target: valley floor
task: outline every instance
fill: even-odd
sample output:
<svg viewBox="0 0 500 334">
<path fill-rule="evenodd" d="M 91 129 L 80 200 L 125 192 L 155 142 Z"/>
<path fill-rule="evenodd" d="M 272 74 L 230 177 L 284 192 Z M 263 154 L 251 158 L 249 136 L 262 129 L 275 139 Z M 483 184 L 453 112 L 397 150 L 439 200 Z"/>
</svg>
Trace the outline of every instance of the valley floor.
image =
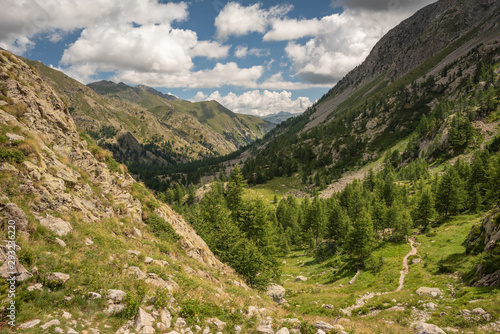
<svg viewBox="0 0 500 334">
<path fill-rule="evenodd" d="M 500 288 L 475 288 L 464 285 L 460 276 L 474 265 L 474 258 L 466 257 L 463 243 L 473 224 L 480 220 L 480 215 L 469 215 L 454 218 L 424 235 L 415 235 L 416 256 L 411 251 L 410 243 L 380 243 L 375 252 L 375 258 L 382 258 L 382 265 L 376 270 L 363 270 L 352 284 L 348 284 L 356 273 L 356 269 L 348 268 L 341 262 L 341 256 L 337 256 L 319 264 L 306 250 L 295 251 L 283 259 L 283 286 L 287 289 L 286 297 L 291 315 L 313 322 L 319 319 L 332 323 L 341 324 L 349 333 L 414 333 L 414 327 L 420 322 L 435 324 L 449 333 L 494 333 L 500 331 Z M 404 280 L 404 286 L 399 290 L 400 279 L 403 268 L 403 260 L 408 253 L 408 272 Z M 305 276 L 305 281 L 296 278 L 300 276 Z"/>
</svg>

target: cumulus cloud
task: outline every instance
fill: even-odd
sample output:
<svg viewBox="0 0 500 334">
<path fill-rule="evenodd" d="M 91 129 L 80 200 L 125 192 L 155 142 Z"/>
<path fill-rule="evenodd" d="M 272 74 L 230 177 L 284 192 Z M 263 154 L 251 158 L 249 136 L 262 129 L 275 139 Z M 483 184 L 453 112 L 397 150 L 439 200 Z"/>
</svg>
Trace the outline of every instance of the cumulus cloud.
<svg viewBox="0 0 500 334">
<path fill-rule="evenodd" d="M 393 27 L 413 13 L 416 9 L 434 1 L 431 0 L 413 1 L 412 5 L 407 0 L 374 1 L 377 3 L 369 6 L 367 1 L 344 0 L 346 8 L 342 13 L 326 16 L 320 19 L 284 19 L 276 20 L 272 25 L 270 30 L 262 38 L 267 41 L 290 41 L 285 49 L 287 57 L 291 60 L 293 72 L 306 82 L 314 84 L 334 84 L 350 70 L 362 62 L 379 39 Z M 400 5 L 387 7 L 388 2 L 399 2 Z M 302 42 L 297 39 L 308 37 L 309 39 Z M 386 3 L 385 10 L 379 9 L 384 7 L 380 3 Z"/>
<path fill-rule="evenodd" d="M 234 55 L 239 58 L 245 58 L 247 55 L 261 57 L 265 57 L 270 55 L 270 51 L 269 49 L 255 48 L 248 49 L 248 47 L 240 45 L 238 45 L 235 50 Z"/>
<path fill-rule="evenodd" d="M 235 62 L 224 63 L 218 63 L 211 69 L 207 69 L 193 72 L 189 71 L 180 71 L 172 73 L 160 73 L 155 71 L 147 72 L 139 72 L 126 70 L 124 71 L 118 71 L 112 79 L 114 81 L 121 81 L 133 84 L 144 84 L 156 87 L 165 87 L 178 88 L 182 87 L 193 88 L 203 88 L 220 87 L 224 85 L 230 85 L 248 88 L 256 88 L 258 79 L 263 75 L 264 69 L 262 66 L 253 66 L 249 68 L 240 68 Z"/>
<path fill-rule="evenodd" d="M 248 91 L 240 95 L 231 92 L 224 96 L 217 91 L 207 95 L 199 91 L 192 100 L 197 101 L 214 100 L 222 104 L 226 107 L 235 112 L 263 116 L 276 113 L 282 111 L 286 111 L 292 113 L 299 113 L 303 111 L 312 104 L 308 97 L 304 97 L 292 98 L 292 93 L 287 91 L 278 92 L 265 90 L 264 91 L 255 90 Z"/>
<path fill-rule="evenodd" d="M 46 33 L 50 34 L 53 41 L 59 40 L 61 35 L 74 30 L 97 25 L 105 22 L 111 25 L 133 22 L 137 24 L 169 24 L 174 21 L 184 21 L 188 16 L 187 6 L 184 2 L 161 4 L 156 0 L 125 0 L 121 1 L 91 0 L 84 1 L 74 0 L 25 0 L 21 1 L 15 0 L 5 0 L 0 13 L 0 46 L 21 54 L 25 52 L 34 45 L 35 36 Z"/>
<path fill-rule="evenodd" d="M 242 36 L 254 32 L 264 33 L 270 24 L 276 19 L 283 16 L 294 8 L 293 6 L 288 4 L 274 6 L 268 9 L 262 9 L 260 3 L 245 7 L 236 2 L 230 2 L 219 13 L 215 20 L 215 25 L 218 38 L 225 40 L 230 36 Z"/>
</svg>

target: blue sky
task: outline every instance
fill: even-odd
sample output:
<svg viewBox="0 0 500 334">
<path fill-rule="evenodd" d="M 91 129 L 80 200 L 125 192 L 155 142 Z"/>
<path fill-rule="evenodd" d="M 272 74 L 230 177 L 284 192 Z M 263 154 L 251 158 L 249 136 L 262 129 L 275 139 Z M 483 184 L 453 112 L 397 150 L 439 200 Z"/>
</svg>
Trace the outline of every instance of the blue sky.
<svg viewBox="0 0 500 334">
<path fill-rule="evenodd" d="M 187 100 L 196 101 L 215 99 L 234 111 L 262 115 L 284 111 L 296 113 L 301 112 L 327 91 L 350 70 L 362 62 L 376 42 L 391 28 L 434 0 L 347 0 L 271 1 L 261 2 L 246 0 L 235 1 L 217 0 L 169 1 L 161 0 L 23 0 L 6 0 L 0 15 L 0 46 L 24 57 L 41 61 L 84 83 L 105 79 L 131 84 L 145 84 Z"/>
</svg>

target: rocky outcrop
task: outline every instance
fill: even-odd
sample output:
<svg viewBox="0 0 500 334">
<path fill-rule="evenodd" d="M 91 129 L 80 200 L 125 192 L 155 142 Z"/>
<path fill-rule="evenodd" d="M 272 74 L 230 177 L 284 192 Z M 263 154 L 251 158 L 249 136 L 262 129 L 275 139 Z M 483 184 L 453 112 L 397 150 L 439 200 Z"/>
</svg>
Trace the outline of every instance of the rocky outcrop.
<svg viewBox="0 0 500 334">
<path fill-rule="evenodd" d="M 496 209 L 484 216 L 482 224 L 473 226 L 470 231 L 466 242 L 466 254 L 478 254 L 483 252 L 490 254 L 498 250 L 500 237 L 500 210 Z M 487 257 L 482 262 L 477 264 L 475 270 L 475 277 L 472 281 L 473 286 L 482 287 L 500 286 L 500 266 L 494 258 L 489 260 Z"/>
<path fill-rule="evenodd" d="M 76 212 L 84 222 L 95 223 L 111 217 L 120 218 L 127 217 L 137 224 L 142 222 L 142 203 L 130 193 L 135 182 L 128 173 L 116 168 L 112 172 L 108 167 L 106 157 L 90 150 L 89 144 L 77 133 L 75 124 L 65 104 L 50 87 L 45 83 L 34 69 L 8 52 L 0 50 L 0 79 L 2 83 L 0 94 L 0 123 L 17 130 L 10 136 L 17 140 L 29 140 L 30 151 L 19 167 L 12 166 L 17 172 L 20 185 L 19 192 L 34 199 L 29 202 L 31 212 L 40 224 L 59 236 L 70 234 L 73 227 L 64 216 Z M 208 266 L 230 272 L 229 268 L 218 261 L 205 243 L 186 222 L 166 205 L 162 204 L 157 209 L 158 214 L 173 226 L 177 233 L 182 237 L 181 242 L 187 254 Z M 1 214 L 6 217 L 16 217 L 21 231 L 26 231 L 28 226 L 26 215 L 19 207 L 2 200 L 0 207 Z M 55 212 L 61 214 L 61 218 L 53 216 Z"/>
</svg>

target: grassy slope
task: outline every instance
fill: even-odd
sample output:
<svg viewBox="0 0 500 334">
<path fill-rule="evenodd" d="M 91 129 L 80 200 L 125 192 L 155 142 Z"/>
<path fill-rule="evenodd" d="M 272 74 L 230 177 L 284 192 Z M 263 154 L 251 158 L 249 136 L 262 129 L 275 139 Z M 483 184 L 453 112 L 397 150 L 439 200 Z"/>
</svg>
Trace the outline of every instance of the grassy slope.
<svg viewBox="0 0 500 334">
<path fill-rule="evenodd" d="M 465 249 L 463 245 L 472 225 L 480 220 L 480 215 L 466 215 L 454 217 L 425 235 L 417 235 L 416 239 L 419 244 L 417 255 L 409 258 L 410 269 L 401 292 L 391 292 L 397 288 L 403 257 L 410 251 L 409 244 L 380 243 L 375 252 L 374 256 L 382 256 L 383 264 L 379 272 L 362 271 L 353 285 L 348 284 L 355 272 L 343 266 L 339 256 L 319 264 L 306 251 L 296 251 L 283 260 L 287 263 L 283 266 L 284 286 L 287 290 L 286 298 L 290 305 L 290 311 L 296 316 L 308 319 L 319 316 L 327 320 L 339 317 L 347 317 L 339 309 L 355 304 L 356 298 L 366 293 L 389 292 L 371 299 L 362 307 L 354 311 L 350 321 L 340 321 L 347 330 L 353 330 L 357 333 L 413 333 L 409 326 L 416 318 L 412 308 L 421 311 L 425 310 L 424 303 L 432 302 L 438 305 L 437 309 L 430 312 L 431 318 L 427 322 L 435 324 L 441 327 L 452 327 L 468 332 L 487 333 L 476 328 L 487 321 L 466 321 L 459 314 L 462 309 L 471 309 L 481 307 L 493 316 L 494 321 L 500 316 L 500 290 L 496 288 L 474 288 L 465 286 L 454 272 L 463 273 L 474 265 L 475 257 L 465 257 Z M 439 287 L 443 292 L 443 298 L 420 297 L 414 292 L 420 287 Z M 398 304 L 406 306 L 404 311 L 383 311 Z M 307 282 L 294 282 L 294 278 L 300 274 L 308 278 Z M 325 304 L 333 304 L 334 310 L 328 310 L 321 306 Z M 411 259 L 422 258 L 422 263 L 412 264 Z M 382 310 L 378 314 L 365 316 L 375 310 Z"/>
</svg>

